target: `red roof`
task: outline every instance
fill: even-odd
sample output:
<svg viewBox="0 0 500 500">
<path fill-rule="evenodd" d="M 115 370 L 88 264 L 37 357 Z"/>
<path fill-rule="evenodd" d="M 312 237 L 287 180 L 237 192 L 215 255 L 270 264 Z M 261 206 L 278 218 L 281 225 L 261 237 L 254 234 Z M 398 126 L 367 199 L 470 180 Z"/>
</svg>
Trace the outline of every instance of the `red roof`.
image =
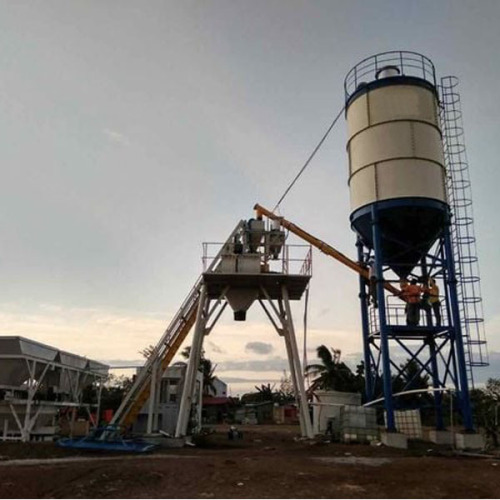
<svg viewBox="0 0 500 500">
<path fill-rule="evenodd" d="M 204 396 L 202 402 L 203 406 L 212 406 L 221 405 L 232 404 L 232 402 L 231 398 L 225 397 L 220 397 Z"/>
</svg>

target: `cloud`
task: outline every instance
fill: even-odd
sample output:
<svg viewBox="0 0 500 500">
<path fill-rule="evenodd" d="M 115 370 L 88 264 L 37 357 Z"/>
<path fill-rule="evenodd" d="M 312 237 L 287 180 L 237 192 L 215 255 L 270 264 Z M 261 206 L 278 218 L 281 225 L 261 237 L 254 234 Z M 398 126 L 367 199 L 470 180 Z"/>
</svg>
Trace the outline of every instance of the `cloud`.
<svg viewBox="0 0 500 500">
<path fill-rule="evenodd" d="M 224 382 L 228 383 L 229 384 L 251 384 L 258 385 L 262 383 L 263 383 L 261 378 L 257 379 L 227 376 L 223 378 Z M 277 379 L 266 379 L 266 383 L 272 383 L 270 384 L 276 383 L 274 384 L 281 382 L 281 379 L 275 378 Z"/>
<path fill-rule="evenodd" d="M 128 146 L 130 145 L 130 141 L 121 133 L 111 129 L 106 128 L 102 130 L 102 132 L 110 141 L 123 145 Z"/>
<path fill-rule="evenodd" d="M 218 345 L 210 341 L 208 341 L 207 344 L 208 348 L 214 353 L 220 354 L 224 354 L 227 352 Z"/>
<path fill-rule="evenodd" d="M 475 384 L 484 384 L 489 378 L 493 378 L 500 379 L 500 352 L 496 351 L 491 351 L 488 356 L 489 360 L 489 366 L 483 367 L 476 367 L 473 369 L 474 379 Z"/>
<path fill-rule="evenodd" d="M 0 330 L 3 335 L 19 335 L 62 349 L 97 360 L 110 359 L 119 359 L 121 364 L 135 364 L 138 358 L 139 351 L 148 345 L 157 343 L 165 327 L 166 317 L 153 313 L 142 313 L 82 308 L 64 308 L 56 305 L 44 304 L 29 313 L 18 310 L 14 307 L 3 304 L 0 307 Z"/>
<path fill-rule="evenodd" d="M 144 366 L 146 360 L 144 358 L 140 359 L 112 359 L 100 360 L 104 363 L 107 364 L 112 368 L 119 367 L 123 369 L 125 367 L 131 368 L 135 368 L 139 366 Z"/>
<path fill-rule="evenodd" d="M 492 351 L 500 351 L 500 314 L 491 316 L 486 322 L 485 327 L 486 337 L 488 344 L 488 348 Z"/>
<path fill-rule="evenodd" d="M 269 343 L 255 341 L 253 342 L 248 342 L 245 346 L 245 351 L 249 351 L 258 354 L 262 355 L 269 354 L 273 351 L 273 346 Z"/>
<path fill-rule="evenodd" d="M 172 316 L 172 312 L 143 312 L 115 309 L 66 307 L 50 303 L 39 304 L 26 311 L 21 303 L 0 303 L 0 330 L 3 335 L 19 335 L 116 366 L 126 366 L 143 364 L 144 360 L 138 353 L 150 344 L 156 345 Z M 243 379 L 239 382 L 231 382 L 231 390 L 233 394 L 248 392 L 261 383 L 276 382 L 289 367 L 283 338 L 278 336 L 270 324 L 257 318 L 237 325 L 229 318 L 222 318 L 205 342 L 207 354 L 217 367 L 216 373 L 222 379 Z M 343 356 L 360 350 L 360 336 L 353 331 L 310 328 L 308 332 L 308 344 L 310 348 L 321 344 L 332 345 L 342 345 Z M 173 361 L 183 360 L 179 354 L 184 346 L 192 344 L 192 331 L 182 345 Z M 134 373 L 133 369 L 113 369 L 112 374 L 130 376 Z M 302 339 L 299 331 L 297 340 L 302 361 Z M 263 358 L 259 346 L 271 354 L 270 359 Z M 311 352 L 309 363 L 314 356 Z M 235 336 L 235 326 L 239 328 Z"/>
<path fill-rule="evenodd" d="M 289 368 L 289 364 L 287 359 L 278 357 L 267 360 L 257 360 L 235 361 L 227 361 L 219 364 L 219 369 L 222 371 L 238 371 L 259 372 L 282 371 Z"/>
<path fill-rule="evenodd" d="M 318 312 L 317 316 L 320 317 L 322 317 L 328 315 L 328 314 L 331 310 L 331 308 L 323 308 Z"/>
</svg>

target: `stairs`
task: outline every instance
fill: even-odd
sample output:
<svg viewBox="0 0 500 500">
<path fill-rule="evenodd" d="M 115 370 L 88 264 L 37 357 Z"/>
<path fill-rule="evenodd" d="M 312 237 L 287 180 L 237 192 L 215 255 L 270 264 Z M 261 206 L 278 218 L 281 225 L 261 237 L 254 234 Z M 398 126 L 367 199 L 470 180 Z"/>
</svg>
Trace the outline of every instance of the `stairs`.
<svg viewBox="0 0 500 500">
<path fill-rule="evenodd" d="M 127 428 L 134 422 L 150 395 L 151 385 L 151 379 L 153 371 L 161 375 L 169 365 L 183 343 L 195 322 L 201 290 L 204 280 L 203 273 L 198 279 L 150 355 L 145 365 L 137 375 L 130 389 L 126 394 L 112 420 L 110 424 L 117 424 Z M 205 272 L 213 272 L 220 263 L 220 259 L 227 245 L 233 243 L 235 237 L 244 227 L 244 221 L 240 221 L 218 253 L 207 267 Z"/>
<path fill-rule="evenodd" d="M 138 414 L 150 396 L 151 376 L 155 365 L 159 362 L 159 374 L 167 368 L 188 334 L 195 321 L 202 281 L 201 275 L 190 292 L 148 359 L 145 365 L 138 374 L 132 386 L 115 414 L 111 423 L 121 425 L 126 428 L 134 422 Z"/>
</svg>

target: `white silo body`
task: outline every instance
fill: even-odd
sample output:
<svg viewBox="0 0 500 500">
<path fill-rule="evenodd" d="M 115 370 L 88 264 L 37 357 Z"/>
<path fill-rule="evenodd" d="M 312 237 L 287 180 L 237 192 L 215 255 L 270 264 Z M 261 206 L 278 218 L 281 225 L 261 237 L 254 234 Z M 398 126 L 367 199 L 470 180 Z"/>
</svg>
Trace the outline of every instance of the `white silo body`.
<svg viewBox="0 0 500 500">
<path fill-rule="evenodd" d="M 349 182 L 351 199 L 351 208 L 353 212 L 363 206 L 385 200 L 405 198 L 425 198 L 446 202 L 445 173 L 442 141 L 438 115 L 438 102 L 434 90 L 428 86 L 412 83 L 389 84 L 394 76 L 375 82 L 383 85 L 368 88 L 358 96 L 354 95 L 348 105 L 346 112 L 348 127 Z"/>
</svg>

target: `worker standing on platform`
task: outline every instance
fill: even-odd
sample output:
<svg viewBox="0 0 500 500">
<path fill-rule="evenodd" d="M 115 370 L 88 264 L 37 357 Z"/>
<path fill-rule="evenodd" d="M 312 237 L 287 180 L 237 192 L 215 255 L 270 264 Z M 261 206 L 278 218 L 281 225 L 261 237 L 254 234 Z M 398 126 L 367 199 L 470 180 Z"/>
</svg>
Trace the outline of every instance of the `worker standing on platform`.
<svg viewBox="0 0 500 500">
<path fill-rule="evenodd" d="M 413 278 L 410 282 L 410 284 L 406 286 L 402 290 L 404 299 L 407 303 L 406 311 L 407 313 L 407 326 L 418 326 L 420 319 L 420 304 L 422 291 L 422 287 L 417 284 L 417 279 Z"/>
<path fill-rule="evenodd" d="M 439 288 L 434 278 L 429 278 L 428 286 L 429 294 L 429 302 L 435 317 L 436 322 L 436 326 L 441 326 L 441 304 L 439 296 Z"/>
<path fill-rule="evenodd" d="M 424 310 L 427 322 L 427 326 L 433 326 L 433 321 L 431 308 L 430 297 L 430 278 L 424 276 L 422 279 L 422 297 L 420 302 L 420 306 L 422 310 Z"/>
</svg>

